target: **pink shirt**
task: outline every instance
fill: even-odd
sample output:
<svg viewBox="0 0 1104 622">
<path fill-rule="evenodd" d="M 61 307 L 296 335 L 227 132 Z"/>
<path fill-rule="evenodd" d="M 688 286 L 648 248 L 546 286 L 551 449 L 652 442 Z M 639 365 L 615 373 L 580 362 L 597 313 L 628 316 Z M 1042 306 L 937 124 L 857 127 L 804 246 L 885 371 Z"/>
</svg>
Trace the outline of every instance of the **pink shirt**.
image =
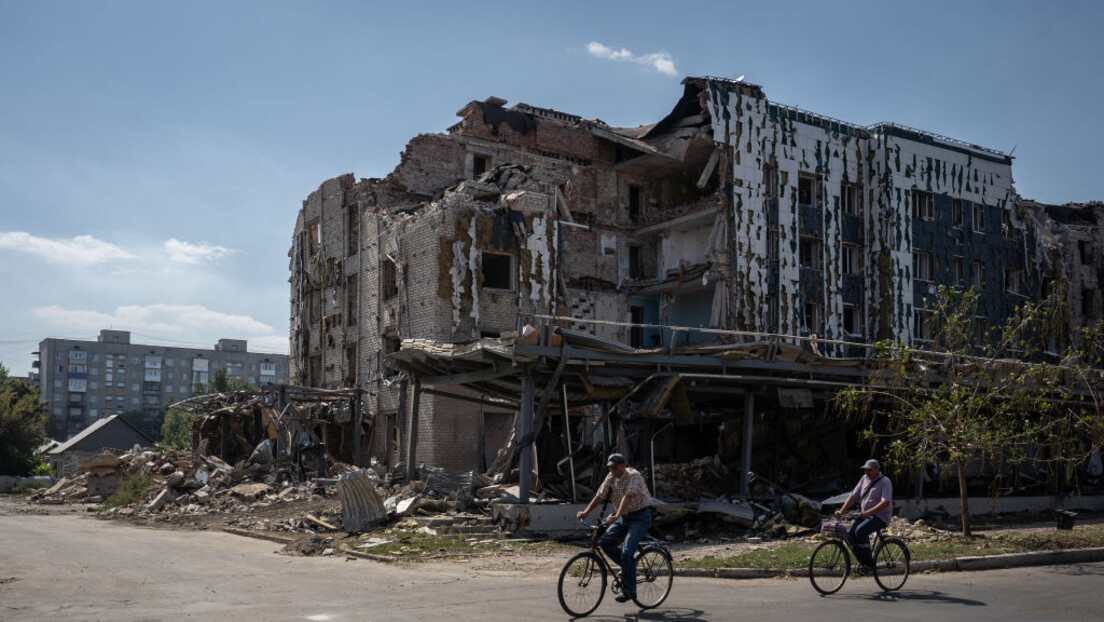
<svg viewBox="0 0 1104 622">
<path fill-rule="evenodd" d="M 890 503 L 887 507 L 876 515 L 888 526 L 892 517 L 892 485 L 889 479 L 880 473 L 878 477 L 873 482 L 864 474 L 849 497 L 854 501 L 860 503 L 860 509 L 864 512 L 868 511 L 884 499 Z"/>
</svg>

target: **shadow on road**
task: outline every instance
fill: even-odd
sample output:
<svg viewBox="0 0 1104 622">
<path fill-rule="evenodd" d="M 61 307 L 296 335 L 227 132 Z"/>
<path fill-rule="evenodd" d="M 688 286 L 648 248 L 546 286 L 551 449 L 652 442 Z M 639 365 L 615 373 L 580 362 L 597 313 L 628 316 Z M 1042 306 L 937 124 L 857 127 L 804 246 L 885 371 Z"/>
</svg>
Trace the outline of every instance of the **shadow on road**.
<svg viewBox="0 0 1104 622">
<path fill-rule="evenodd" d="M 1072 564 L 1074 565 L 1058 566 L 1055 567 L 1055 573 L 1071 576 L 1104 576 L 1104 568 L 1099 565 L 1092 565 L 1088 566 L 1081 564 Z"/>
<path fill-rule="evenodd" d="M 899 601 L 906 602 L 936 603 L 982 607 L 989 605 L 982 601 L 956 597 L 937 591 L 911 591 L 899 593 L 882 593 L 866 597 L 870 600 L 886 602 L 895 602 Z"/>
<path fill-rule="evenodd" d="M 594 616 L 586 619 L 604 622 L 625 622 L 652 621 L 659 622 L 668 621 L 691 622 L 705 622 L 704 611 L 685 608 L 665 608 L 654 610 L 633 612 L 624 614 L 620 616 Z"/>
</svg>

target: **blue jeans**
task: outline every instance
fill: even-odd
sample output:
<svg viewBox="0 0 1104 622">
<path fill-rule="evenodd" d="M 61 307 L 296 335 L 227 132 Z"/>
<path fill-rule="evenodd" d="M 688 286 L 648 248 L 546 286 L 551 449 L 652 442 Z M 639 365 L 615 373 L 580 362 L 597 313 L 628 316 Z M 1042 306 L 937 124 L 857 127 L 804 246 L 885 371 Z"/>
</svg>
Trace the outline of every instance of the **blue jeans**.
<svg viewBox="0 0 1104 622">
<path fill-rule="evenodd" d="M 600 545 L 607 556 L 621 567 L 622 592 L 627 595 L 636 595 L 636 548 L 649 529 L 652 521 L 650 507 L 644 509 L 622 516 L 610 526 L 599 540 Z"/>
<path fill-rule="evenodd" d="M 871 535 L 886 526 L 885 522 L 877 516 L 870 516 L 864 519 L 856 519 L 852 524 L 849 530 L 849 534 L 856 558 L 863 564 L 869 566 L 874 565 L 869 539 Z"/>
</svg>

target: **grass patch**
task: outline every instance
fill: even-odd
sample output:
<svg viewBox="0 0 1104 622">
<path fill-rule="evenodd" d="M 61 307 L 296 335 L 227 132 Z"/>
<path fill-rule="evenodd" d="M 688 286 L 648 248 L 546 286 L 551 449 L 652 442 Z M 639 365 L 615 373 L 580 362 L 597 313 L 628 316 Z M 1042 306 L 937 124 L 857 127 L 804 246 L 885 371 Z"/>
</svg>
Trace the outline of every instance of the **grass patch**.
<svg viewBox="0 0 1104 622">
<path fill-rule="evenodd" d="M 1083 525 L 1071 530 L 1046 529 L 1027 533 L 1014 531 L 979 534 L 969 539 L 958 536 L 952 536 L 942 540 L 926 542 L 907 542 L 912 561 L 940 561 L 971 556 L 982 556 L 1039 551 L 1104 547 L 1104 525 Z M 786 542 L 774 547 L 747 551 L 735 555 L 706 559 L 676 559 L 674 563 L 676 568 L 709 570 L 721 568 L 748 568 L 770 570 L 779 570 L 806 567 L 810 556 L 820 541 Z"/>
<path fill-rule="evenodd" d="M 144 473 L 132 473 L 122 479 L 116 492 L 105 500 L 102 508 L 107 509 L 129 505 L 136 503 L 144 502 L 149 494 L 157 485 L 155 481 Z"/>
</svg>

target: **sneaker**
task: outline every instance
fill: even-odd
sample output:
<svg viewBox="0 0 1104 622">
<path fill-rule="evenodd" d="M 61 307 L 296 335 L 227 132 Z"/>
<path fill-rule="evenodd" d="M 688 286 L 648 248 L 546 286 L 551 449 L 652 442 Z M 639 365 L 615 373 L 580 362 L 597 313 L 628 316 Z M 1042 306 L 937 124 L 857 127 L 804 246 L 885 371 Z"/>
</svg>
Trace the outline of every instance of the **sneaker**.
<svg viewBox="0 0 1104 622">
<path fill-rule="evenodd" d="M 635 599 L 635 594 L 629 594 L 623 593 L 616 596 L 615 599 L 617 602 L 622 603 Z"/>
</svg>

